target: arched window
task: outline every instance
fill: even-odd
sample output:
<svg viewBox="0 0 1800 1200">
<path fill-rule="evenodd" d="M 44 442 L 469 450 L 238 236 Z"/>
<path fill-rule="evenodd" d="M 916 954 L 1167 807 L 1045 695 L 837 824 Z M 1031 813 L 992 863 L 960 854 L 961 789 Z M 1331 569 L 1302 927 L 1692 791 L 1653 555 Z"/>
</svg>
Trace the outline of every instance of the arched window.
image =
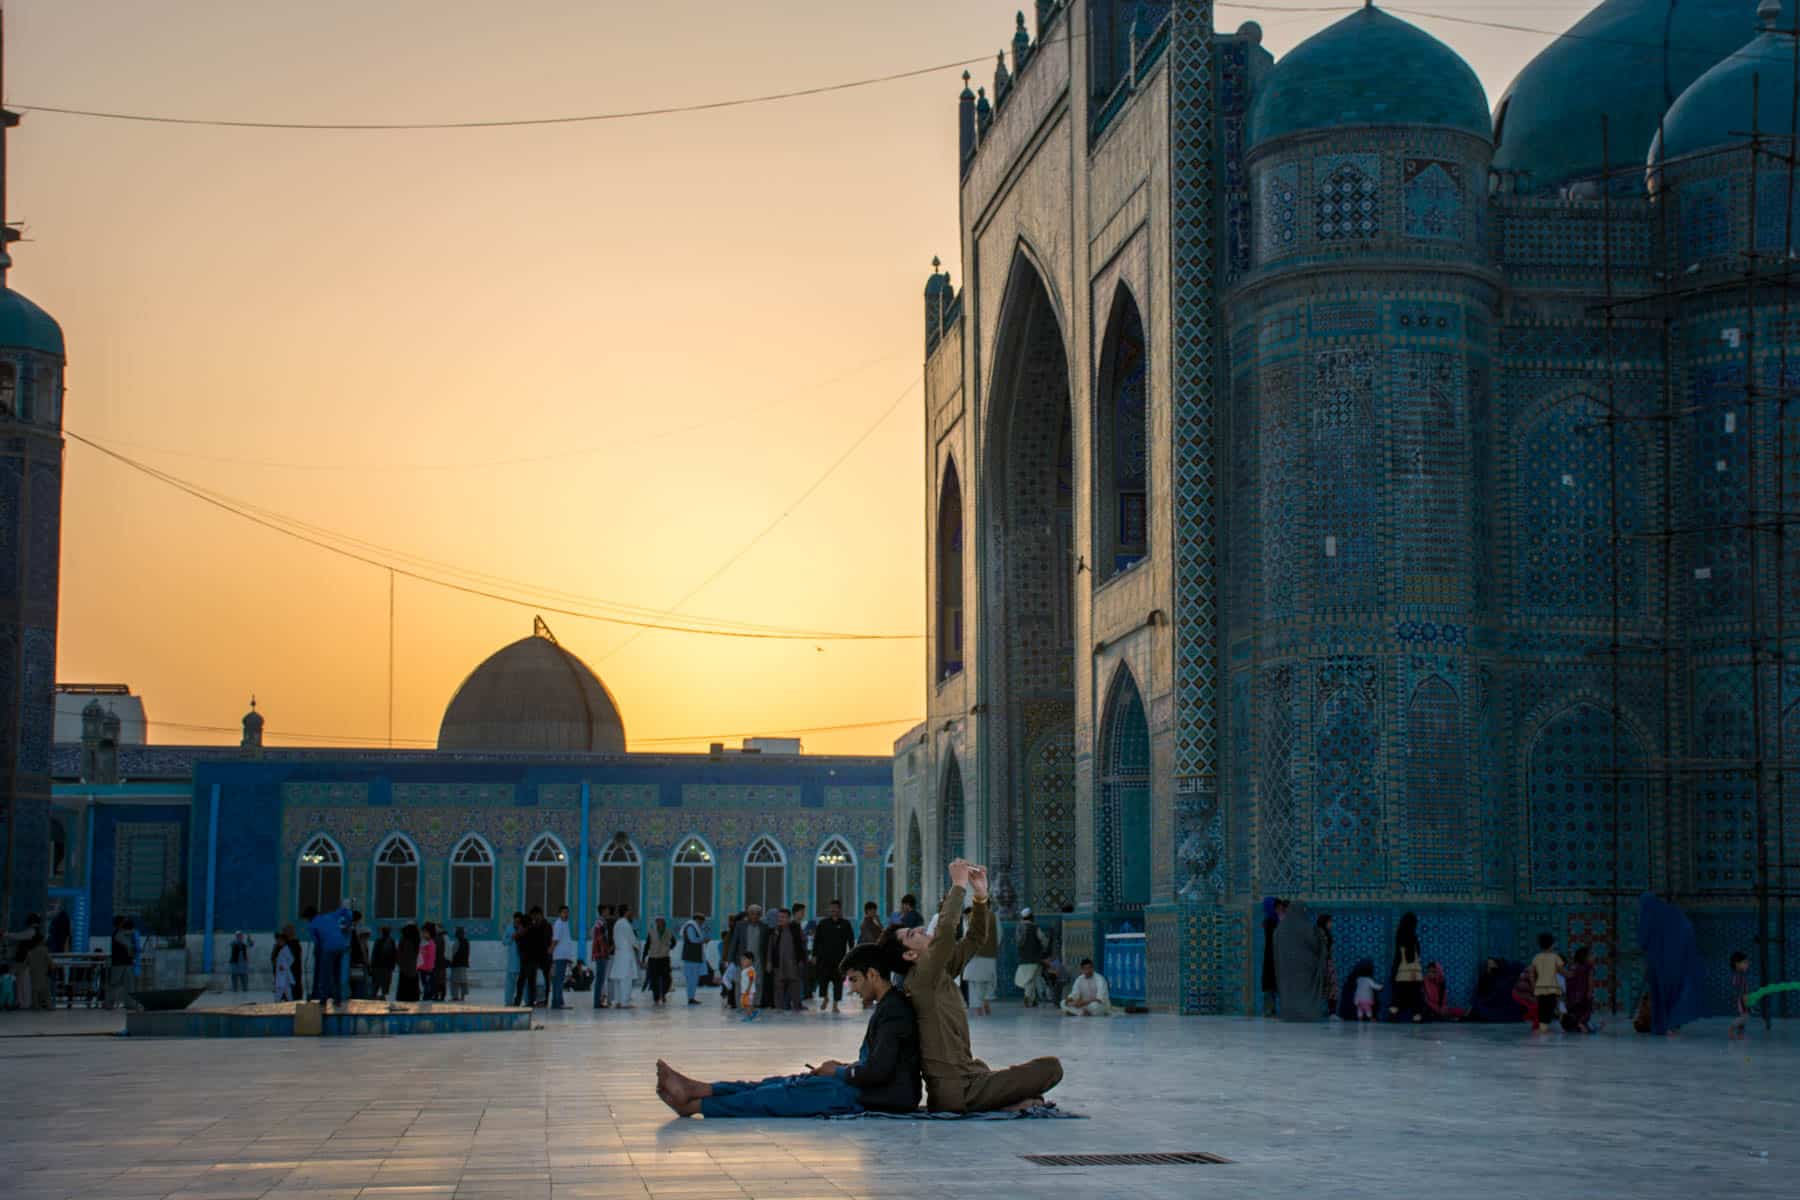
<svg viewBox="0 0 1800 1200">
<path fill-rule="evenodd" d="M 639 853 L 624 833 L 620 831 L 606 847 L 600 856 L 598 903 L 616 908 L 620 905 L 629 905 L 634 912 L 638 909 L 641 874 L 641 859 Z"/>
<path fill-rule="evenodd" d="M 906 876 L 906 890 L 916 896 L 922 891 L 924 849 L 920 823 L 916 810 L 910 815 L 908 831 L 908 856 Z M 897 901 L 895 906 L 889 910 L 890 914 L 898 908 Z"/>
<path fill-rule="evenodd" d="M 1130 292 L 1122 284 L 1115 295 L 1101 357 L 1098 401 L 1095 407 L 1099 485 L 1096 495 L 1096 578 L 1102 581 L 1142 560 L 1148 552 L 1148 453 L 1147 357 L 1141 316 Z"/>
<path fill-rule="evenodd" d="M 786 880 L 786 861 L 784 851 L 769 837 L 759 837 L 749 849 L 745 857 L 744 880 L 745 907 L 758 903 L 765 911 L 785 906 Z"/>
<path fill-rule="evenodd" d="M 847 913 L 856 911 L 856 861 L 848 843 L 843 838 L 833 837 L 821 849 L 816 857 L 815 878 L 815 908 L 820 916 L 824 915 L 833 900 L 841 901 Z"/>
<path fill-rule="evenodd" d="M 896 879 L 896 849 L 891 845 L 886 852 L 884 868 L 884 891 L 882 919 L 885 924 L 885 914 L 893 911 L 897 908 Z"/>
<path fill-rule="evenodd" d="M 559 908 L 567 903 L 568 857 L 564 847 L 553 837 L 547 834 L 537 839 L 526 855 L 525 872 L 524 910 L 528 912 L 534 907 L 541 908 L 546 916 L 553 917 Z"/>
<path fill-rule="evenodd" d="M 960 763 L 951 752 L 946 770 L 940 807 L 940 854 L 942 867 L 966 854 L 965 837 L 965 799 Z"/>
<path fill-rule="evenodd" d="M 418 915 L 419 860 L 415 847 L 405 838 L 397 834 L 389 837 L 378 850 L 375 858 L 374 883 L 371 912 L 374 920 L 416 920 Z"/>
<path fill-rule="evenodd" d="M 297 863 L 298 911 L 303 911 L 309 906 L 319 911 L 333 911 L 339 906 L 343 892 L 343 858 L 337 846 L 328 838 L 320 835 L 312 838 L 301 852 Z"/>
<path fill-rule="evenodd" d="M 937 537 L 937 560 L 938 624 L 937 629 L 938 679 L 943 680 L 963 670 L 963 602 L 962 598 L 964 526 L 961 488 L 954 460 L 947 459 L 939 503 Z"/>
<path fill-rule="evenodd" d="M 494 861 L 490 848 L 479 838 L 472 835 L 465 838 L 452 854 L 450 912 L 451 920 L 487 921 L 493 918 Z"/>
<path fill-rule="evenodd" d="M 678 919 L 710 913 L 714 882 L 714 862 L 712 852 L 699 838 L 689 837 L 677 849 L 673 858 L 671 912 Z"/>
<path fill-rule="evenodd" d="M 1103 734 L 1102 793 L 1097 841 L 1102 897 L 1109 908 L 1140 908 L 1149 902 L 1152 883 L 1152 848 L 1150 744 L 1146 715 L 1140 694 L 1128 670 L 1122 670 L 1113 688 Z"/>
</svg>

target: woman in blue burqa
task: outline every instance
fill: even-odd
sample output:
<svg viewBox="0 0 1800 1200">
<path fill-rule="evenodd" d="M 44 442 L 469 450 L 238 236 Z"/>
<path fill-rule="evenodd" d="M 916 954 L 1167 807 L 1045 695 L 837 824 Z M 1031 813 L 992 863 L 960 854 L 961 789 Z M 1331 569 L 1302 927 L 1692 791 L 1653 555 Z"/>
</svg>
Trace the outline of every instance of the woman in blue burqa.
<svg viewBox="0 0 1800 1200">
<path fill-rule="evenodd" d="M 1680 908 L 1645 891 L 1639 898 L 1638 943 L 1645 956 L 1647 989 L 1651 1004 L 1651 1029 L 1655 1034 L 1672 1034 L 1682 1025 L 1701 1017 L 1701 962 L 1694 928 Z"/>
<path fill-rule="evenodd" d="M 1303 901 L 1289 900 L 1289 909 L 1274 932 L 1274 954 L 1280 998 L 1279 1020 L 1289 1022 L 1315 1022 L 1324 1019 L 1325 957 L 1323 939 Z"/>
</svg>

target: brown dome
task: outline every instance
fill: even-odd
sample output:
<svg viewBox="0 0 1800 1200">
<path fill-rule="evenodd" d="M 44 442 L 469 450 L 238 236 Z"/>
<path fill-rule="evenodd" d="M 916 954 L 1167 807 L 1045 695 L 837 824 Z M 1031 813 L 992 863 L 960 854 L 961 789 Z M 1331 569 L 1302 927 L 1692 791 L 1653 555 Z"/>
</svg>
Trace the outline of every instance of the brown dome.
<svg viewBox="0 0 1800 1200">
<path fill-rule="evenodd" d="M 625 752 L 625 736 L 617 704 L 600 679 L 583 661 L 560 646 L 540 619 L 533 635 L 502 648 L 479 665 L 460 686 L 444 713 L 438 739 L 438 750 L 534 752 Z"/>
</svg>

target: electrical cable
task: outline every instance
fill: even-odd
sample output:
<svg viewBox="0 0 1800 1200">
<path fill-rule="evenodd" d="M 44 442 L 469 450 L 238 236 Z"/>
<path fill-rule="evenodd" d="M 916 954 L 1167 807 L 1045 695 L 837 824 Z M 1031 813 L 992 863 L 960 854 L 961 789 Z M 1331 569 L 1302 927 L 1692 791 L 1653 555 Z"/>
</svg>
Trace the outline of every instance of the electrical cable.
<svg viewBox="0 0 1800 1200">
<path fill-rule="evenodd" d="M 886 641 L 921 640 L 922 634 L 864 633 L 835 631 L 746 631 L 710 628 L 598 614 L 521 599 L 439 577 L 339 546 L 261 515 L 248 506 L 237 504 L 65 428 L 64 435 L 114 460 L 205 503 L 266 528 L 356 562 L 445 589 L 520 607 L 591 621 L 628 626 L 636 629 L 755 640 L 813 641 Z M 873 427 L 860 438 L 858 444 L 873 432 Z"/>
<path fill-rule="evenodd" d="M 922 376 L 914 379 L 866 429 L 773 520 L 672 605 L 668 611 L 675 612 L 714 582 L 747 554 L 822 486 L 898 409 L 900 405 L 923 381 Z M 620 653 L 639 638 L 643 631 L 636 631 L 598 660 L 604 662 Z M 919 639 L 924 635 L 912 635 Z"/>
<path fill-rule="evenodd" d="M 690 104 L 601 113 L 548 117 L 440 122 L 340 123 L 259 121 L 213 118 L 179 117 L 93 110 L 15 102 L 10 106 L 16 110 L 89 118 L 166 125 L 291 131 L 378 132 L 470 130 L 599 123 L 718 110 L 821 95 L 895 82 L 991 61 L 991 54 L 884 75 L 788 91 Z"/>
<path fill-rule="evenodd" d="M 864 88 L 991 62 L 991 54 L 867 78 L 786 91 L 706 102 L 599 113 L 545 117 L 435 122 L 288 122 L 157 115 L 13 102 L 15 110 L 87 118 L 163 125 L 285 131 L 386 132 L 474 130 L 599 123 L 736 108 Z M 1508 32 L 1521 33 L 1561 40 L 1584 40 L 1642 47 L 1665 53 L 1715 56 L 1703 49 L 1690 50 L 1668 44 L 1545 29 L 1418 8 L 1384 6 L 1384 11 Z M 1350 12 L 1362 6 L 1353 4 L 1321 5 L 1283 5 L 1246 2 L 1218 6 L 1252 12 L 1295 14 Z M 1725 57 L 1735 57 L 1748 51 L 1740 49 Z"/>
<path fill-rule="evenodd" d="M 143 444 L 106 436 L 105 441 L 113 447 L 224 464 L 297 471 L 379 471 L 385 474 L 400 471 L 426 472 L 480 470 L 522 465 L 531 465 L 597 455 L 618 453 L 716 426 L 745 422 L 823 391 L 902 356 L 897 352 L 870 360 L 832 376 L 797 395 L 789 395 L 716 420 L 703 420 L 643 435 L 638 438 L 539 454 L 465 462 L 437 463 L 306 463 L 214 454 Z"/>
</svg>

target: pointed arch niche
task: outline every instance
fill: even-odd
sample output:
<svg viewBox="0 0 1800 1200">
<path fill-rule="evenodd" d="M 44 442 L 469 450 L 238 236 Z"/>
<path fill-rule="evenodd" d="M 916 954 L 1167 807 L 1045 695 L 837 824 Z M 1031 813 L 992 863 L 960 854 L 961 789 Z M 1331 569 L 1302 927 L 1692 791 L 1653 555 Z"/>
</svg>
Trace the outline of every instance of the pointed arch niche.
<svg viewBox="0 0 1800 1200">
<path fill-rule="evenodd" d="M 1096 813 L 1099 892 L 1102 907 L 1112 910 L 1139 910 L 1149 903 L 1152 884 L 1152 846 L 1150 740 L 1145 710 L 1137 685 L 1128 668 L 1121 666 L 1113 683 L 1102 728 L 1101 802 Z"/>
<path fill-rule="evenodd" d="M 940 491 L 936 535 L 937 639 L 938 668 L 937 677 L 940 682 L 962 671 L 964 660 L 964 613 L 963 600 L 964 520 L 961 486 L 954 458 L 946 458 L 943 481 Z"/>
<path fill-rule="evenodd" d="M 1139 310 L 1129 289 L 1121 283 L 1115 293 L 1102 346 L 1096 401 L 1094 406 L 1097 478 L 1095 492 L 1095 582 L 1103 582 L 1140 561 L 1148 554 L 1149 488 L 1147 358 L 1144 330 Z"/>
</svg>

